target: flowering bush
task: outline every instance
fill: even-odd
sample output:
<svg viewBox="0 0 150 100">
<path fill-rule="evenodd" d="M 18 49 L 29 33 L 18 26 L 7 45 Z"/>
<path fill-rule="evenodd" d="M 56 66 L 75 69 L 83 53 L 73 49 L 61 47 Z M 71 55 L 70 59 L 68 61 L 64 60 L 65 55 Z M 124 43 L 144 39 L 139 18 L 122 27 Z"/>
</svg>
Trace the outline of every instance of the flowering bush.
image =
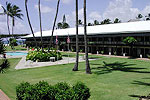
<svg viewBox="0 0 150 100">
<path fill-rule="evenodd" d="M 48 52 L 46 51 L 30 51 L 26 57 L 26 60 L 30 60 L 36 62 L 34 61 L 42 62 L 46 61 L 50 61 L 50 57 L 55 57 L 55 60 L 61 60 L 62 58 L 62 56 L 60 52 L 56 52 L 56 50 L 53 50 Z"/>
</svg>

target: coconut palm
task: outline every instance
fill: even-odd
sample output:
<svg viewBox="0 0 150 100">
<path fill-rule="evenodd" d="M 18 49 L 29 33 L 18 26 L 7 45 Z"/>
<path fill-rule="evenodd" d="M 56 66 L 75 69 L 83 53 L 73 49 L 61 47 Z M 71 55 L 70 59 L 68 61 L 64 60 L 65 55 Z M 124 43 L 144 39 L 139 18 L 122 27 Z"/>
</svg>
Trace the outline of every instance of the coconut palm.
<svg viewBox="0 0 150 100">
<path fill-rule="evenodd" d="M 50 46 L 52 46 L 53 36 L 54 31 L 57 18 L 59 9 L 60 0 L 58 0 L 57 5 L 56 13 L 53 25 L 52 32 L 50 40 Z"/>
<path fill-rule="evenodd" d="M 78 20 L 78 0 L 76 0 L 76 62 L 73 69 L 71 70 L 76 71 L 78 71 L 78 65 L 79 57 L 79 53 L 78 40 L 79 42 L 78 37 L 78 23 L 79 25 Z"/>
<path fill-rule="evenodd" d="M 9 17 L 11 17 L 11 15 L 10 11 L 12 7 L 12 4 L 7 2 L 6 3 L 6 8 L 2 6 L 2 7 L 4 11 L 5 12 L 0 14 L 1 15 L 7 15 L 7 25 L 9 36 L 10 34 L 9 21 Z"/>
<path fill-rule="evenodd" d="M 12 9 L 10 11 L 12 19 L 12 35 L 13 35 L 15 23 L 15 19 L 18 18 L 22 20 L 23 14 L 21 12 L 20 8 L 18 6 L 14 5 L 12 5 Z"/>
<path fill-rule="evenodd" d="M 120 22 L 122 21 L 117 18 L 115 18 L 114 23 L 122 23 Z"/>
<path fill-rule="evenodd" d="M 99 25 L 99 22 L 96 20 L 94 20 L 94 25 Z"/>
<path fill-rule="evenodd" d="M 39 14 L 40 26 L 41 39 L 41 46 L 43 52 L 43 45 L 42 32 L 42 26 L 41 15 L 40 2 L 40 0 L 39 0 L 38 5 L 39 10 Z"/>
<path fill-rule="evenodd" d="M 85 52 L 86 66 L 86 72 L 87 74 L 91 74 L 91 71 L 88 57 L 88 46 L 87 42 L 88 44 L 87 39 L 87 31 L 86 18 L 86 0 L 84 0 L 84 34 L 85 48 Z"/>
<path fill-rule="evenodd" d="M 30 20 L 28 10 L 27 4 L 28 0 L 25 0 L 25 6 L 27 18 L 30 29 L 33 36 L 34 42 L 35 40 L 36 47 L 37 49 L 37 44 L 34 33 Z"/>
</svg>

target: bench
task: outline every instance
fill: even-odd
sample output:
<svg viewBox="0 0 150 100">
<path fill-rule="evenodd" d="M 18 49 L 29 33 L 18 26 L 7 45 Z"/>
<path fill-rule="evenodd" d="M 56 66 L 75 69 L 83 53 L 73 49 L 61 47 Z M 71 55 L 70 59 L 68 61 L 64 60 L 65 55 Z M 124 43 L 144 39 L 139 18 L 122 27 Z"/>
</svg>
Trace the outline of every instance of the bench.
<svg viewBox="0 0 150 100">
<path fill-rule="evenodd" d="M 50 61 L 53 62 L 55 62 L 55 57 L 50 57 Z"/>
</svg>

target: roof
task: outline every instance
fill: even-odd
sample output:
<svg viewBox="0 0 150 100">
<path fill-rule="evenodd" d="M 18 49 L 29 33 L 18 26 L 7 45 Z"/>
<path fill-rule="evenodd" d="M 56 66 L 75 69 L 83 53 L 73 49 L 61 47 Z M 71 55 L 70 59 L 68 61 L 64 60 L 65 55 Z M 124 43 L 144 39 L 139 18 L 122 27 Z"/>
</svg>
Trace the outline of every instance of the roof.
<svg viewBox="0 0 150 100">
<path fill-rule="evenodd" d="M 150 32 L 150 21 L 138 21 L 136 22 L 131 22 L 123 23 L 109 24 L 101 25 L 91 26 L 87 26 L 87 33 L 88 35 L 103 34 L 116 34 L 131 33 L 147 32 Z M 68 34 L 71 35 L 76 35 L 76 28 L 69 28 L 65 29 L 58 29 L 54 31 L 54 35 L 52 36 L 68 36 Z M 43 37 L 46 37 L 51 36 L 52 31 L 50 30 L 46 31 L 43 31 Z M 84 35 L 84 29 L 83 27 L 79 27 L 79 35 Z M 35 35 L 35 37 L 39 37 L 41 36 L 40 32 L 36 32 Z M 24 38 L 29 38 L 34 36 L 31 34 L 23 37 Z"/>
</svg>

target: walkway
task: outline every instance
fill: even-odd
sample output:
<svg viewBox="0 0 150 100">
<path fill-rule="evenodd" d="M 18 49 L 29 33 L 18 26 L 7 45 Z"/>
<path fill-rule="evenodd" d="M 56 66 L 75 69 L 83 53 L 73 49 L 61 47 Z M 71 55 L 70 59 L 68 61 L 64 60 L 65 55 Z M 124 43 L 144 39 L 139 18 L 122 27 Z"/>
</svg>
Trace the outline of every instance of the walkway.
<svg viewBox="0 0 150 100">
<path fill-rule="evenodd" d="M 57 65 L 62 64 L 75 63 L 76 59 L 77 58 L 69 58 L 68 60 L 68 57 L 63 57 L 63 59 L 58 61 L 52 62 L 48 61 L 50 62 L 38 62 L 26 61 L 26 57 L 25 56 L 23 57 L 22 58 L 15 68 L 16 69 L 23 69 L 30 68 L 41 67 L 46 66 Z M 79 62 L 81 62 L 85 61 L 81 55 L 79 58 Z M 91 60 L 97 60 L 95 59 L 88 59 Z"/>
<path fill-rule="evenodd" d="M 10 100 L 8 96 L 0 89 L 0 100 Z"/>
</svg>

